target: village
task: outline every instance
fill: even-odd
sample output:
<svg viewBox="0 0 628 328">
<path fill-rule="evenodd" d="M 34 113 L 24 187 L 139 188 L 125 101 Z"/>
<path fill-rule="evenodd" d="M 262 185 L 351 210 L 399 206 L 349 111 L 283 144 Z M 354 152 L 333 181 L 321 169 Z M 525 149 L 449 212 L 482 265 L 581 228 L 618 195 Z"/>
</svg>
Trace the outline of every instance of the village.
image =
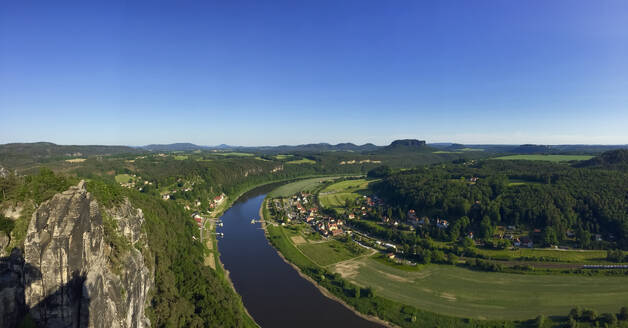
<svg viewBox="0 0 628 328">
<path fill-rule="evenodd" d="M 313 200 L 313 195 L 308 193 L 300 192 L 288 198 L 277 198 L 273 199 L 271 209 L 274 213 L 274 217 L 279 219 L 280 223 L 284 225 L 297 221 L 301 221 L 306 223 L 310 226 L 323 237 L 336 237 L 345 234 L 344 224 L 343 220 L 334 218 L 320 213 L 318 208 Z"/>
</svg>

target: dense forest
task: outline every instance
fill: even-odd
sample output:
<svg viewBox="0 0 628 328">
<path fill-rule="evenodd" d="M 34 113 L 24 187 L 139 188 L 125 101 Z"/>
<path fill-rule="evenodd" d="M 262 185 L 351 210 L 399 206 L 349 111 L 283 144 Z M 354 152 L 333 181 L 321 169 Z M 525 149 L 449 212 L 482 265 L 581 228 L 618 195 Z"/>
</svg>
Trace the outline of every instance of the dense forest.
<svg viewBox="0 0 628 328">
<path fill-rule="evenodd" d="M 473 230 L 483 238 L 489 238 L 497 225 L 512 225 L 528 230 L 538 243 L 556 246 L 570 236 L 575 236 L 578 246 L 584 248 L 628 248 L 628 175 L 625 171 L 597 169 L 577 168 L 564 164 L 529 161 L 506 161 L 488 160 L 476 163 L 472 162 L 409 170 L 392 174 L 371 186 L 374 192 L 384 198 L 388 203 L 397 208 L 400 216 L 410 209 L 414 209 L 418 215 L 447 219 L 452 223 L 448 237 L 455 239 Z"/>
</svg>

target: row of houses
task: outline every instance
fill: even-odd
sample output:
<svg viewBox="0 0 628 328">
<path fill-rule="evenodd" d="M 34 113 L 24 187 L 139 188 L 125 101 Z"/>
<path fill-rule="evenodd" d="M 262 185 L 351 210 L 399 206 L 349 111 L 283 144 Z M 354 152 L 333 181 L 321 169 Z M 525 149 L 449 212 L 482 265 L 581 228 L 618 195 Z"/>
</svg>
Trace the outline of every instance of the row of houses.
<svg viewBox="0 0 628 328">
<path fill-rule="evenodd" d="M 407 223 L 412 226 L 416 227 L 420 227 L 428 225 L 432 223 L 432 222 L 426 215 L 420 218 L 417 216 L 415 210 L 410 209 L 407 214 Z M 447 229 L 449 226 L 449 221 L 444 219 L 437 218 L 432 221 L 440 229 Z"/>
<path fill-rule="evenodd" d="M 317 206 L 312 206 L 311 194 L 302 192 L 292 196 L 292 197 L 283 202 L 283 207 L 281 201 L 275 200 L 274 203 L 275 207 L 284 211 L 286 216 L 286 220 L 288 223 L 294 220 L 302 221 L 311 226 L 313 230 L 325 237 L 332 236 L 338 236 L 344 234 L 344 221 L 332 217 L 320 215 Z"/>
</svg>

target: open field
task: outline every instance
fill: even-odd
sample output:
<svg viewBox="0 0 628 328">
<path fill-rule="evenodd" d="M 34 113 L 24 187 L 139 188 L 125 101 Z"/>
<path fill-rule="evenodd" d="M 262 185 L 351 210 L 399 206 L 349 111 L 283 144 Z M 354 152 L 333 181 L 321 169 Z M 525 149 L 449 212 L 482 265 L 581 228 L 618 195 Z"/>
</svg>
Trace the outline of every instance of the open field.
<svg viewBox="0 0 628 328">
<path fill-rule="evenodd" d="M 365 254 L 365 249 L 360 247 L 355 253 L 344 245 L 342 242 L 335 240 L 330 240 L 330 241 L 318 243 L 311 243 L 299 244 L 297 247 L 308 257 L 320 266 L 324 266 L 343 261 Z"/>
<path fill-rule="evenodd" d="M 316 161 L 309 159 L 307 159 L 303 158 L 305 159 L 294 160 L 286 162 L 286 164 L 315 164 L 316 162 Z"/>
<path fill-rule="evenodd" d="M 498 259 L 518 259 L 524 257 L 535 257 L 539 258 L 541 257 L 558 259 L 562 262 L 578 263 L 597 262 L 606 261 L 607 251 L 603 250 L 565 250 L 543 249 L 537 249 L 519 248 L 521 249 L 511 250 L 506 249 L 502 250 L 497 250 L 477 249 L 478 252 L 486 256 Z"/>
<path fill-rule="evenodd" d="M 360 196 L 367 188 L 369 181 L 362 179 L 356 180 L 348 180 L 339 182 L 328 186 L 319 193 L 319 200 L 322 206 L 326 208 L 334 208 L 339 211 L 343 211 L 346 200 L 353 201 Z"/>
<path fill-rule="evenodd" d="M 574 161 L 578 161 L 587 160 L 592 158 L 595 156 L 583 155 L 550 155 L 532 154 L 530 155 L 512 155 L 493 158 L 493 159 L 506 160 L 527 160 L 546 161 L 557 162 Z"/>
<path fill-rule="evenodd" d="M 336 264 L 333 269 L 351 282 L 363 286 L 372 286 L 378 295 L 425 310 L 453 316 L 483 319 L 530 319 L 540 314 L 551 315 L 566 315 L 570 309 L 577 305 L 596 309 L 600 312 L 615 312 L 622 305 L 628 302 L 628 278 L 619 276 L 595 276 L 591 277 L 581 276 L 531 275 L 485 272 L 473 271 L 449 265 L 429 265 L 416 272 L 403 271 L 370 258 L 361 258 Z"/>
<path fill-rule="evenodd" d="M 293 157 L 293 155 L 280 154 L 275 156 L 276 159 L 281 160 L 287 159 Z"/>
<path fill-rule="evenodd" d="M 275 189 L 269 193 L 269 197 L 288 197 L 298 192 L 303 191 L 310 191 L 314 189 L 324 182 L 330 180 L 336 179 L 338 177 L 320 177 L 316 178 L 301 180 L 283 185 Z"/>
<path fill-rule="evenodd" d="M 175 155 L 174 158 L 176 160 L 187 160 L 188 158 L 188 156 L 186 155 Z"/>
<path fill-rule="evenodd" d="M 127 174 L 119 174 L 115 176 L 115 181 L 118 183 L 129 183 L 132 179 L 131 175 Z"/>
<path fill-rule="evenodd" d="M 536 181 L 530 181 L 518 179 L 509 179 L 508 186 L 517 186 L 524 185 L 537 184 L 541 184 L 540 182 Z"/>
<path fill-rule="evenodd" d="M 255 156 L 255 155 L 251 153 L 233 152 L 215 152 L 210 154 L 213 154 L 211 155 L 229 156 L 244 157 L 248 157 Z"/>
<path fill-rule="evenodd" d="M 69 159 L 65 160 L 65 162 L 72 163 L 81 163 L 87 160 L 84 158 L 75 158 L 73 159 Z"/>
</svg>

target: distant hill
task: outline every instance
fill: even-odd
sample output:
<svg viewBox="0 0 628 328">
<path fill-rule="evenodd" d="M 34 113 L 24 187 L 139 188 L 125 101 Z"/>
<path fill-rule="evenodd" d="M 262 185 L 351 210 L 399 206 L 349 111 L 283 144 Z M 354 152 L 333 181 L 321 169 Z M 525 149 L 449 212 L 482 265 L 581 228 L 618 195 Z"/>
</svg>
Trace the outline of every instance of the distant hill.
<svg viewBox="0 0 628 328">
<path fill-rule="evenodd" d="M 42 163 L 58 159 L 69 158 L 85 157 L 97 155 L 115 155 L 129 153 L 141 153 L 142 151 L 138 149 L 126 146 L 81 145 L 59 145 L 47 142 L 38 142 L 34 143 L 12 143 L 0 145 L 0 163 L 6 166 L 14 168 L 19 166 L 37 163 Z"/>
<path fill-rule="evenodd" d="M 401 139 L 394 141 L 389 145 L 380 150 L 382 152 L 397 152 L 395 153 L 404 152 L 431 152 L 435 150 L 435 148 L 429 147 L 424 140 L 410 139 Z"/>
<path fill-rule="evenodd" d="M 240 147 L 239 150 L 265 152 L 316 152 L 339 151 L 344 151 L 359 152 L 376 150 L 382 148 L 371 143 L 367 143 L 363 145 L 358 145 L 351 143 L 340 143 L 335 145 L 327 143 L 312 143 L 314 144 L 290 145 L 271 146 L 253 147 Z"/>
<path fill-rule="evenodd" d="M 190 143 L 173 143 L 171 144 L 152 144 L 140 147 L 142 149 L 153 151 L 169 152 L 178 151 L 192 151 L 199 150 L 214 149 L 213 147 L 201 146 Z M 227 145 L 222 145 L 214 148 L 227 148 L 221 146 L 225 146 Z"/>
<path fill-rule="evenodd" d="M 615 150 L 607 151 L 589 160 L 583 161 L 574 165 L 577 167 L 604 168 L 605 169 L 628 169 L 628 149 L 619 149 Z"/>
<path fill-rule="evenodd" d="M 518 154 L 529 154 L 546 153 L 550 151 L 550 147 L 545 145 L 524 144 L 517 147 L 511 150 L 510 152 Z"/>
</svg>

